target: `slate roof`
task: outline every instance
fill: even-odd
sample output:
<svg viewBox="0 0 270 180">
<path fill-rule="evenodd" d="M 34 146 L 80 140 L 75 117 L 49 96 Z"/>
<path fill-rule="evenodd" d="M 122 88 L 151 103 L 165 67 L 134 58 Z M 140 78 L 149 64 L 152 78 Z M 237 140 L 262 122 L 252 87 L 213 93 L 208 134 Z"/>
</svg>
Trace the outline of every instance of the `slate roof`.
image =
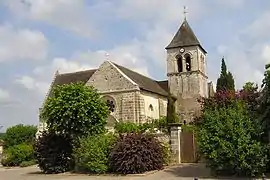
<svg viewBox="0 0 270 180">
<path fill-rule="evenodd" d="M 168 96 L 168 92 L 163 87 L 162 88 L 158 82 L 150 78 L 140 74 L 127 68 L 114 63 L 114 65 L 118 68 L 125 74 L 135 82 L 135 83 L 139 85 L 140 89 L 144 89 L 143 90 L 159 94 L 164 96 Z M 163 84 L 161 85 L 165 86 L 165 84 Z"/>
<path fill-rule="evenodd" d="M 136 83 L 139 85 L 140 89 L 150 92 L 158 94 L 164 96 L 168 96 L 168 81 L 156 81 L 140 74 L 129 69 L 114 63 L 113 63 L 116 67 Z M 53 83 L 51 87 L 53 88 L 54 86 L 72 83 L 81 82 L 86 83 L 94 73 L 95 73 L 96 69 L 90 69 L 92 70 L 81 71 L 72 73 L 68 73 L 56 75 L 55 81 Z M 52 92 L 49 92 L 49 97 L 51 93 Z"/>
<path fill-rule="evenodd" d="M 58 85 L 60 85 L 72 83 L 81 82 L 86 83 L 89 79 L 94 73 L 96 70 L 97 69 L 92 69 L 90 70 L 80 71 L 71 73 L 67 73 L 61 74 L 56 75 L 55 79 L 52 85 L 51 86 L 52 88 Z M 50 97 L 52 93 L 52 91 L 51 89 L 48 95 Z"/>
<path fill-rule="evenodd" d="M 201 49 L 206 53 L 205 49 L 202 47 L 198 39 L 191 28 L 186 19 L 184 21 L 178 30 L 174 37 L 170 43 L 165 49 L 178 48 L 178 47 L 193 46 L 200 46 Z"/>
<path fill-rule="evenodd" d="M 80 71 L 72 73 L 68 73 L 62 74 L 57 75 L 55 80 L 53 84 L 53 86 L 57 85 L 61 85 L 66 84 L 80 82 L 86 83 L 89 79 L 94 73 L 96 70 L 97 69 L 92 69 L 90 70 Z"/>
<path fill-rule="evenodd" d="M 166 92 L 169 92 L 168 85 L 168 80 L 163 80 L 165 81 L 157 81 L 157 82 L 161 88 L 162 87 Z"/>
</svg>

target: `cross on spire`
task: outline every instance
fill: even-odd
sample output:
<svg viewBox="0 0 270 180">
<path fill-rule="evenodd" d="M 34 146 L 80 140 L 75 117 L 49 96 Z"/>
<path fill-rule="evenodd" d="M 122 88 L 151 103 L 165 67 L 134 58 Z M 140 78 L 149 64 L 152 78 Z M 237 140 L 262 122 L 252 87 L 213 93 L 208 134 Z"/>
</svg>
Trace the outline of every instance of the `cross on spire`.
<svg viewBox="0 0 270 180">
<path fill-rule="evenodd" d="M 109 52 L 105 53 L 105 56 L 106 60 L 109 60 L 110 54 L 108 53 Z"/>
<path fill-rule="evenodd" d="M 187 10 L 186 6 L 184 6 L 184 11 L 183 12 L 184 16 L 184 20 L 186 20 L 186 14 L 188 13 Z"/>
</svg>

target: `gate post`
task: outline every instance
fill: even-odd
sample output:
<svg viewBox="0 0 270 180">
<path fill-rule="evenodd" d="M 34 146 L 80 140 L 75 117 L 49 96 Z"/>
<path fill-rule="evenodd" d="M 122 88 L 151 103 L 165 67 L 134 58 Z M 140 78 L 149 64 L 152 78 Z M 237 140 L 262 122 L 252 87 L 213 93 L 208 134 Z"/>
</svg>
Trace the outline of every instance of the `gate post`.
<svg viewBox="0 0 270 180">
<path fill-rule="evenodd" d="M 181 144 L 181 124 L 175 123 L 171 124 L 169 124 L 170 128 L 170 139 L 171 149 L 177 164 L 180 164 L 181 162 L 181 146 L 180 148 Z"/>
</svg>

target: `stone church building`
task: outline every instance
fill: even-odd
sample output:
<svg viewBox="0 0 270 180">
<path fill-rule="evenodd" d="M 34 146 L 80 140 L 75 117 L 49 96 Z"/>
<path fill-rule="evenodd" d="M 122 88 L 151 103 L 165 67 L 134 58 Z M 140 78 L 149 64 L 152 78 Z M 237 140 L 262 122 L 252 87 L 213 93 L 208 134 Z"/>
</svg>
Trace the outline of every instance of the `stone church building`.
<svg viewBox="0 0 270 180">
<path fill-rule="evenodd" d="M 202 97 L 206 97 L 213 93 L 213 86 L 211 82 L 208 83 L 208 79 L 206 69 L 206 51 L 202 46 L 189 25 L 186 19 L 185 19 L 170 43 L 165 49 L 167 50 L 167 80 L 161 81 L 155 80 L 140 74 L 120 65 L 110 61 L 105 61 L 96 69 L 62 74 L 56 73 L 46 98 L 51 95 L 53 87 L 57 85 L 79 82 L 83 82 L 87 86 L 91 86 L 95 87 L 106 101 L 111 113 L 107 124 L 112 126 L 114 122 L 125 121 L 129 121 L 137 123 L 143 123 L 150 119 L 157 119 L 167 114 L 167 100 L 170 91 L 173 96 L 177 98 L 175 106 L 177 114 L 181 121 L 190 122 L 200 109 L 197 98 Z M 41 122 L 40 126 L 41 130 L 43 126 Z"/>
</svg>

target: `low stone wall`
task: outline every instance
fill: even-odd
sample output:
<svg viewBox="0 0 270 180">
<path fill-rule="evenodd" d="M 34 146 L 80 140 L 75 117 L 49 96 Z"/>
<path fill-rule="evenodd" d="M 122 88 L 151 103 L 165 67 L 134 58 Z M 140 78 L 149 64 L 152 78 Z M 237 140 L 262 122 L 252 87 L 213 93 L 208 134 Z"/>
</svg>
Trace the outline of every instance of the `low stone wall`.
<svg viewBox="0 0 270 180">
<path fill-rule="evenodd" d="M 162 133 L 156 133 L 154 134 L 160 142 L 169 143 L 170 143 L 170 136 L 166 134 Z"/>
</svg>

